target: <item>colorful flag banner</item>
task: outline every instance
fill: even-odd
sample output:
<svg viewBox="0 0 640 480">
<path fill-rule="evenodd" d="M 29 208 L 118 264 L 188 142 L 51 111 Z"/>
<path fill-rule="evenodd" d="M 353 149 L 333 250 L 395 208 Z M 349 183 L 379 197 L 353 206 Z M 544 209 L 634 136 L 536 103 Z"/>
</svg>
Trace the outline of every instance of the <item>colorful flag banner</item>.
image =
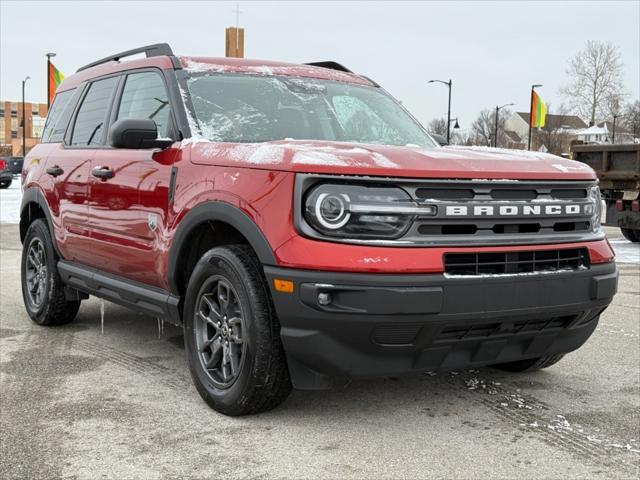
<svg viewBox="0 0 640 480">
<path fill-rule="evenodd" d="M 64 75 L 51 63 L 49 63 L 49 69 L 48 76 L 49 74 L 48 85 L 49 90 L 48 95 L 49 104 L 51 104 L 55 95 L 56 90 L 59 85 L 64 79 Z"/>
<path fill-rule="evenodd" d="M 532 128 L 533 127 L 541 128 L 545 126 L 547 110 L 546 106 L 537 93 L 533 90 L 532 95 L 533 95 L 532 104 L 530 124 Z"/>
</svg>

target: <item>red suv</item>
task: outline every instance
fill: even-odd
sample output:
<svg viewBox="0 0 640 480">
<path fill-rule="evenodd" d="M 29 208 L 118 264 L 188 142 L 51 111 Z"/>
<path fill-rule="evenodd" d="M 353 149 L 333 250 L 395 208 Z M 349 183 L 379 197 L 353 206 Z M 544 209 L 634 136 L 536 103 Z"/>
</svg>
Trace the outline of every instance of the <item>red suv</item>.
<svg viewBox="0 0 640 480">
<path fill-rule="evenodd" d="M 595 172 L 581 163 L 538 153 L 440 148 L 402 106 L 376 83 L 334 62 L 299 65 L 238 59 L 176 57 L 165 43 L 116 54 L 81 68 L 60 85 L 45 126 L 42 143 L 28 153 L 22 175 L 24 193 L 19 230 L 23 244 L 22 287 L 27 314 L 41 326 L 73 321 L 82 299 L 94 295 L 185 327 L 184 338 L 192 377 L 201 395 L 214 409 L 233 416 L 264 411 L 281 403 L 292 387 L 306 389 L 326 388 L 359 377 L 384 376 L 489 365 L 516 372 L 547 367 L 588 340 L 617 289 L 615 258 L 600 226 L 601 205 Z M 143 52 L 147 58 L 122 59 Z"/>
</svg>

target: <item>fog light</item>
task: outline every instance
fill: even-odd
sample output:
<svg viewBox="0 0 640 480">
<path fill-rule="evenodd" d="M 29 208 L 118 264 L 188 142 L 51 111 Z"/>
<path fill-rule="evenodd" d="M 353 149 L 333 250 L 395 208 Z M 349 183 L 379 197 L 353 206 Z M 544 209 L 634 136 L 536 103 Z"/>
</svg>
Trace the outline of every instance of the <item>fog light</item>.
<svg viewBox="0 0 640 480">
<path fill-rule="evenodd" d="M 330 293 L 323 292 L 318 294 L 318 303 L 321 305 L 325 306 L 330 304 L 331 302 L 331 297 Z"/>
</svg>

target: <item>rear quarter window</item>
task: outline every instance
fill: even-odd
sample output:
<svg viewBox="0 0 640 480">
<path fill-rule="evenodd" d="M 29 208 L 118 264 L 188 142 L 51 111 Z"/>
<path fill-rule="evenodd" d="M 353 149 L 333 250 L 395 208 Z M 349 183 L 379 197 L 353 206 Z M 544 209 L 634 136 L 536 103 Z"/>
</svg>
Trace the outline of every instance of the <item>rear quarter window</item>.
<svg viewBox="0 0 640 480">
<path fill-rule="evenodd" d="M 57 93 L 49 111 L 41 139 L 41 143 L 58 143 L 62 141 L 74 107 L 77 102 L 78 91 L 75 88 L 73 89 Z"/>
</svg>

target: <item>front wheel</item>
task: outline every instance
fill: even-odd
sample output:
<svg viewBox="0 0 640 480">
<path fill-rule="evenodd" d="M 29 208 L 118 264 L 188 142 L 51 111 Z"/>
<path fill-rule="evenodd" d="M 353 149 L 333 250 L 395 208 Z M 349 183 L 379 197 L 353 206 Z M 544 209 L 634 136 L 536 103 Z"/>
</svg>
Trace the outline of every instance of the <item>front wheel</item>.
<svg viewBox="0 0 640 480">
<path fill-rule="evenodd" d="M 291 387 L 285 356 L 280 339 L 279 325 L 259 262 L 250 248 L 243 245 L 235 245 L 214 248 L 205 253 L 195 267 L 188 284 L 184 312 L 185 344 L 191 375 L 202 398 L 214 409 L 224 414 L 235 416 L 257 413 L 272 409 L 281 403 L 289 394 Z"/>
<path fill-rule="evenodd" d="M 621 231 L 624 237 L 628 240 L 635 243 L 640 241 L 640 230 L 637 229 L 621 228 Z"/>
</svg>

